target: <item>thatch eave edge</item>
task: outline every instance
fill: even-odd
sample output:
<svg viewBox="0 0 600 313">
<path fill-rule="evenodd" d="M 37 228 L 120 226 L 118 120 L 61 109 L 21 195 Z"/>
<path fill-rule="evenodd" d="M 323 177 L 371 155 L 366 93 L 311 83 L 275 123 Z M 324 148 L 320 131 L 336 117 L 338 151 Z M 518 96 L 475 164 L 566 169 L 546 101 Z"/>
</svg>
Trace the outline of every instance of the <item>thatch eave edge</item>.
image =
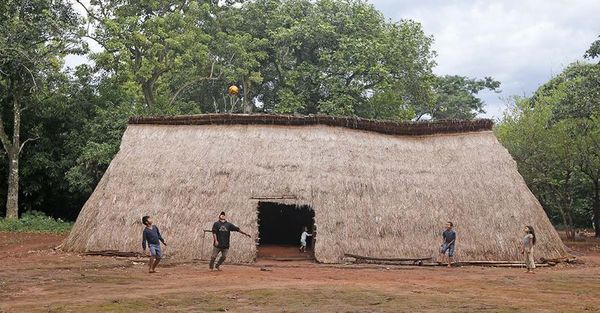
<svg viewBox="0 0 600 313">
<path fill-rule="evenodd" d="M 200 114 L 198 115 L 172 116 L 132 117 L 128 120 L 130 125 L 137 125 L 141 124 L 150 125 L 269 125 L 294 126 L 325 125 L 395 135 L 409 135 L 413 136 L 439 134 L 491 131 L 493 126 L 493 121 L 489 119 L 422 121 L 415 122 L 411 121 L 403 122 L 367 119 L 355 117 L 343 117 L 323 115 L 287 115 L 265 114 Z"/>
</svg>

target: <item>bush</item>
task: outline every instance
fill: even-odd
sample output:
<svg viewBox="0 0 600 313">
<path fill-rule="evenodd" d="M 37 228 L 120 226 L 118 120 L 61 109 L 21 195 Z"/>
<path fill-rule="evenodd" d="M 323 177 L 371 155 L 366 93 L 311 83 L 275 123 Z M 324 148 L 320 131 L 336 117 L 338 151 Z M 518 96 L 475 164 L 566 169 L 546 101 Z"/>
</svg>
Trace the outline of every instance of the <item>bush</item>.
<svg viewBox="0 0 600 313">
<path fill-rule="evenodd" d="M 73 225 L 73 223 L 50 217 L 41 212 L 34 211 L 32 212 L 24 213 L 20 219 L 12 219 L 0 218 L 0 231 L 11 232 L 36 232 L 59 233 L 69 232 Z"/>
</svg>

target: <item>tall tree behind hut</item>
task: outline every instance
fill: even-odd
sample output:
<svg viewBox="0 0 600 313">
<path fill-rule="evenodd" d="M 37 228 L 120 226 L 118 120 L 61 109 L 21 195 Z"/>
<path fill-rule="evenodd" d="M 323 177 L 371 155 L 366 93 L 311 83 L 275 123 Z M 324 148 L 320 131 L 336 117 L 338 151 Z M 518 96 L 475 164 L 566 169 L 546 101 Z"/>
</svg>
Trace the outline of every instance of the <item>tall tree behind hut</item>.
<svg viewBox="0 0 600 313">
<path fill-rule="evenodd" d="M 18 218 L 19 210 L 19 166 L 20 156 L 27 143 L 34 141 L 38 137 L 21 138 L 23 120 L 27 115 L 28 110 L 34 110 L 39 101 L 53 92 L 54 88 L 51 83 L 53 74 L 61 71 L 62 59 L 65 55 L 82 53 L 82 48 L 78 43 L 79 17 L 66 1 L 24 0 L 7 0 L 0 2 L 0 101 L 2 105 L 0 113 L 0 139 L 8 160 L 8 188 L 6 206 L 6 217 L 11 218 Z"/>
<path fill-rule="evenodd" d="M 218 1 L 191 1 L 185 0 L 171 1 L 155 0 L 149 1 L 91 0 L 89 6 L 77 1 L 86 11 L 89 25 L 87 37 L 97 42 L 104 50 L 91 55 L 91 59 L 95 61 L 98 69 L 105 71 L 116 78 L 120 88 L 132 90 L 138 94 L 147 114 L 163 114 L 196 113 L 201 111 L 196 103 L 181 103 L 181 96 L 189 89 L 197 86 L 200 82 L 217 80 L 223 76 L 221 65 L 233 57 L 233 52 L 223 55 L 215 55 L 213 42 L 219 38 L 210 32 L 219 30 L 214 26 L 218 11 L 230 6 L 237 1 L 229 1 L 221 6 Z"/>
<path fill-rule="evenodd" d="M 564 226 L 569 237 L 575 237 L 574 225 L 589 225 L 591 216 L 595 230 L 595 235 L 600 237 L 600 63 L 577 62 L 570 65 L 561 73 L 540 87 L 531 98 L 517 99 L 512 108 L 503 118 L 496 130 L 499 138 L 516 160 L 523 176 L 550 216 L 556 216 L 558 221 Z M 586 55 L 589 59 L 594 56 L 593 49 L 598 45 L 594 43 Z"/>
<path fill-rule="evenodd" d="M 240 9 L 239 29 L 250 33 L 252 37 L 266 40 L 269 44 L 266 48 L 267 57 L 261 61 L 260 73 L 264 79 L 259 84 L 255 84 L 255 97 L 263 104 L 262 111 L 281 113 L 351 115 L 384 117 L 379 108 L 373 108 L 372 96 L 393 86 L 404 95 L 404 102 L 417 99 L 420 91 L 429 89 L 428 81 L 433 75 L 431 70 L 435 54 L 431 48 L 432 38 L 424 33 L 420 24 L 409 20 L 393 23 L 386 20 L 382 13 L 366 2 L 353 0 L 343 1 L 328 0 L 312 1 L 305 0 L 297 1 L 259 0 L 244 4 Z M 388 110 L 389 118 L 398 119 L 404 117 L 405 106 Z"/>
</svg>

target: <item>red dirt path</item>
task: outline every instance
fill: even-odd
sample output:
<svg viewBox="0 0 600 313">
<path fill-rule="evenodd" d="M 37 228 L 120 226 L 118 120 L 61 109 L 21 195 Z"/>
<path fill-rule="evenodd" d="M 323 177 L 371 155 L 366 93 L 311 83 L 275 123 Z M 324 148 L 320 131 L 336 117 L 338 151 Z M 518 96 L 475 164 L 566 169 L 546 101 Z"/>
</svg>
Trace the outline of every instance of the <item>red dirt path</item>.
<svg viewBox="0 0 600 313">
<path fill-rule="evenodd" d="M 292 262 L 260 261 L 252 266 L 224 265 L 224 272 L 209 272 L 205 263 L 177 263 L 167 258 L 159 269 L 160 273 L 150 275 L 146 273 L 145 259 L 82 256 L 51 250 L 64 239 L 61 235 L 0 233 L 0 312 L 339 312 L 600 312 L 600 240 L 592 239 L 568 244 L 585 264 L 581 265 L 565 265 L 541 269 L 534 275 L 525 275 L 522 269 L 466 267 L 458 268 L 386 267 L 354 267 L 320 265 L 306 261 Z"/>
</svg>

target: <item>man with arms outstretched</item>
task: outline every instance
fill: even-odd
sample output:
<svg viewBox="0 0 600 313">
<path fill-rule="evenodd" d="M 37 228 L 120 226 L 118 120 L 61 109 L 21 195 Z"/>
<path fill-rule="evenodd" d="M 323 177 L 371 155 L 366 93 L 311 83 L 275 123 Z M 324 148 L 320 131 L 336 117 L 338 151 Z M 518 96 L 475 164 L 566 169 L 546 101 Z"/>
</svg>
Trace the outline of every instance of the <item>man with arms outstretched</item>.
<svg viewBox="0 0 600 313">
<path fill-rule="evenodd" d="M 252 237 L 243 231 L 238 227 L 233 224 L 229 223 L 226 219 L 225 213 L 221 212 L 219 216 L 219 220 L 214 223 L 212 229 L 214 245 L 209 266 L 210 270 L 217 269 L 215 270 L 221 271 L 220 267 L 225 260 L 227 256 L 230 244 L 230 231 L 236 231 L 250 238 Z M 220 252 L 221 256 L 215 266 L 215 260 Z"/>
</svg>

